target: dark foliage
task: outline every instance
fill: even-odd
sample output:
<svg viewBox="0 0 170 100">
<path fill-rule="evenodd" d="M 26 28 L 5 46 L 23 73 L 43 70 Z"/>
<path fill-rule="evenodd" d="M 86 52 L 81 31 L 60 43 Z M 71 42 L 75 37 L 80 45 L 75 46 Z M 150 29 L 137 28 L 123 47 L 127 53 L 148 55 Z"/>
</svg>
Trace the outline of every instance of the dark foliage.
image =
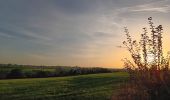
<svg viewBox="0 0 170 100">
<path fill-rule="evenodd" d="M 14 68 L 16 69 L 12 69 L 7 75 L 7 78 L 23 78 L 24 76 L 22 69 Z"/>
<path fill-rule="evenodd" d="M 139 42 L 135 40 L 133 40 L 129 33 L 127 28 L 125 28 L 125 32 L 127 37 L 127 40 L 122 43 L 126 46 L 126 47 L 130 53 L 133 60 L 133 61 L 127 60 L 129 59 L 124 59 L 125 67 L 130 76 L 130 85 L 127 85 L 121 93 L 124 98 L 120 98 L 117 100 L 170 100 L 170 74 L 169 65 L 170 57 L 169 52 L 165 57 L 163 54 L 162 39 L 163 29 L 162 25 L 154 26 L 153 22 L 152 21 L 152 16 L 148 18 L 150 29 L 150 33 L 152 34 L 148 35 L 148 33 L 147 28 L 143 28 L 144 32 L 141 34 L 141 38 Z M 128 95 L 127 93 L 128 90 Z"/>
<path fill-rule="evenodd" d="M 88 68 L 82 67 L 77 67 L 61 66 L 39 66 L 23 65 L 18 65 L 14 64 L 16 65 L 8 64 L 0 64 L 0 79 L 13 78 L 35 78 L 52 77 L 67 76 L 80 75 L 87 74 L 104 73 L 108 73 L 122 71 L 121 69 L 111 69 L 95 67 Z"/>
</svg>

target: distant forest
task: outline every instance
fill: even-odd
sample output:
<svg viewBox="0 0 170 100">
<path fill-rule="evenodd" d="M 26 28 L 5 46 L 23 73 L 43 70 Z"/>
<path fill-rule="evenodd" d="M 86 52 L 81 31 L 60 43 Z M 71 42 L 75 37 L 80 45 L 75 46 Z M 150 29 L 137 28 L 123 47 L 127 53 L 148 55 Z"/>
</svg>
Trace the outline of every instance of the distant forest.
<svg viewBox="0 0 170 100">
<path fill-rule="evenodd" d="M 68 66 L 42 66 L 26 65 L 9 64 L 0 64 L 0 79 L 8 79 L 25 78 L 36 78 L 53 77 L 70 76 L 77 75 L 90 74 L 103 73 L 107 73 L 123 71 L 123 69 L 117 69 L 94 67 L 82 67 L 74 66 L 76 67 Z"/>
</svg>

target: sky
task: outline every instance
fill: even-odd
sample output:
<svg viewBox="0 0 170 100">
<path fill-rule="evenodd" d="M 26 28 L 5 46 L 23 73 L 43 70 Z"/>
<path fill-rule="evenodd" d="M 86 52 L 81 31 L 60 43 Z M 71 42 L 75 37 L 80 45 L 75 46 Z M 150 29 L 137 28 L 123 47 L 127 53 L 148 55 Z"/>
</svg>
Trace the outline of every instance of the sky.
<svg viewBox="0 0 170 100">
<path fill-rule="evenodd" d="M 96 66 L 100 67 L 104 67 L 121 68 L 123 65 L 122 58 L 129 57 L 127 50 L 124 48 L 118 48 L 122 43 L 125 39 L 123 27 L 128 26 L 129 30 L 133 37 L 133 38 L 137 38 L 142 32 L 142 27 L 148 27 L 147 23 L 147 18 L 152 16 L 155 24 L 157 25 L 159 24 L 163 25 L 164 29 L 164 47 L 166 53 L 170 48 L 170 19 L 170 0 L 0 0 L 0 63 L 24 64 L 35 65 L 58 65 L 92 67 Z"/>
</svg>

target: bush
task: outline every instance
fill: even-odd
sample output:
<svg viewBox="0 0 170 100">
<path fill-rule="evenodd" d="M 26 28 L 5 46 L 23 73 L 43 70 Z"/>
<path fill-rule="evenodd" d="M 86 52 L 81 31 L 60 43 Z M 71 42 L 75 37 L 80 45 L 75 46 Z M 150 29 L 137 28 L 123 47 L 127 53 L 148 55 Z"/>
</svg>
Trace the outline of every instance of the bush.
<svg viewBox="0 0 170 100">
<path fill-rule="evenodd" d="M 7 74 L 7 78 L 23 78 L 24 76 L 22 69 L 21 69 L 15 68 L 17 69 L 13 69 Z"/>
<path fill-rule="evenodd" d="M 45 77 L 49 77 L 50 76 L 48 71 L 38 70 L 37 70 L 34 77 L 42 78 Z"/>
<path fill-rule="evenodd" d="M 0 79 L 5 79 L 7 77 L 8 71 L 6 70 L 2 70 L 4 69 L 0 70 Z"/>
<path fill-rule="evenodd" d="M 126 90 L 131 90 L 128 95 L 125 94 L 124 96 L 129 96 L 127 97 L 131 99 L 125 99 L 128 100 L 170 100 L 170 77 L 169 64 L 170 56 L 168 53 L 166 57 L 163 56 L 162 37 L 162 25 L 156 26 L 158 27 L 153 26 L 152 17 L 148 18 L 151 31 L 151 36 L 148 35 L 148 33 L 147 28 L 143 28 L 144 32 L 144 33 L 141 34 L 141 38 L 139 42 L 139 43 L 135 40 L 132 39 L 129 33 L 127 28 L 125 28 L 125 32 L 127 37 L 127 41 L 122 42 L 126 47 L 130 53 L 133 60 L 133 62 L 129 61 L 131 60 L 124 59 L 125 67 L 130 75 L 130 82 L 131 86 L 126 87 Z M 147 94 L 147 99 L 141 99 L 142 97 L 141 98 L 142 93 L 143 93 L 143 95 Z M 139 92 L 141 91 L 145 91 L 145 92 Z M 136 96 L 138 99 L 134 98 Z M 122 100 L 126 100 L 124 99 L 119 99 Z"/>
</svg>

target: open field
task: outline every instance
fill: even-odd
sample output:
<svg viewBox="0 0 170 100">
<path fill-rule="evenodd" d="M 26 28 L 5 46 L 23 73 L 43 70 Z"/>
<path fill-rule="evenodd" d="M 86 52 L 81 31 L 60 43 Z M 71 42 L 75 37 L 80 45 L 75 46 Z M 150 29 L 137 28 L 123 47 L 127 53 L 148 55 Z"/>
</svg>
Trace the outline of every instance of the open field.
<svg viewBox="0 0 170 100">
<path fill-rule="evenodd" d="M 128 74 L 124 72 L 115 72 L 115 73 L 95 74 L 84 75 L 74 76 L 65 77 L 47 78 L 43 78 L 23 79 L 18 79 L 4 80 L 0 80 L 0 100 L 109 100 L 111 96 L 114 92 L 116 93 L 122 83 L 124 83 L 128 78 Z"/>
</svg>

